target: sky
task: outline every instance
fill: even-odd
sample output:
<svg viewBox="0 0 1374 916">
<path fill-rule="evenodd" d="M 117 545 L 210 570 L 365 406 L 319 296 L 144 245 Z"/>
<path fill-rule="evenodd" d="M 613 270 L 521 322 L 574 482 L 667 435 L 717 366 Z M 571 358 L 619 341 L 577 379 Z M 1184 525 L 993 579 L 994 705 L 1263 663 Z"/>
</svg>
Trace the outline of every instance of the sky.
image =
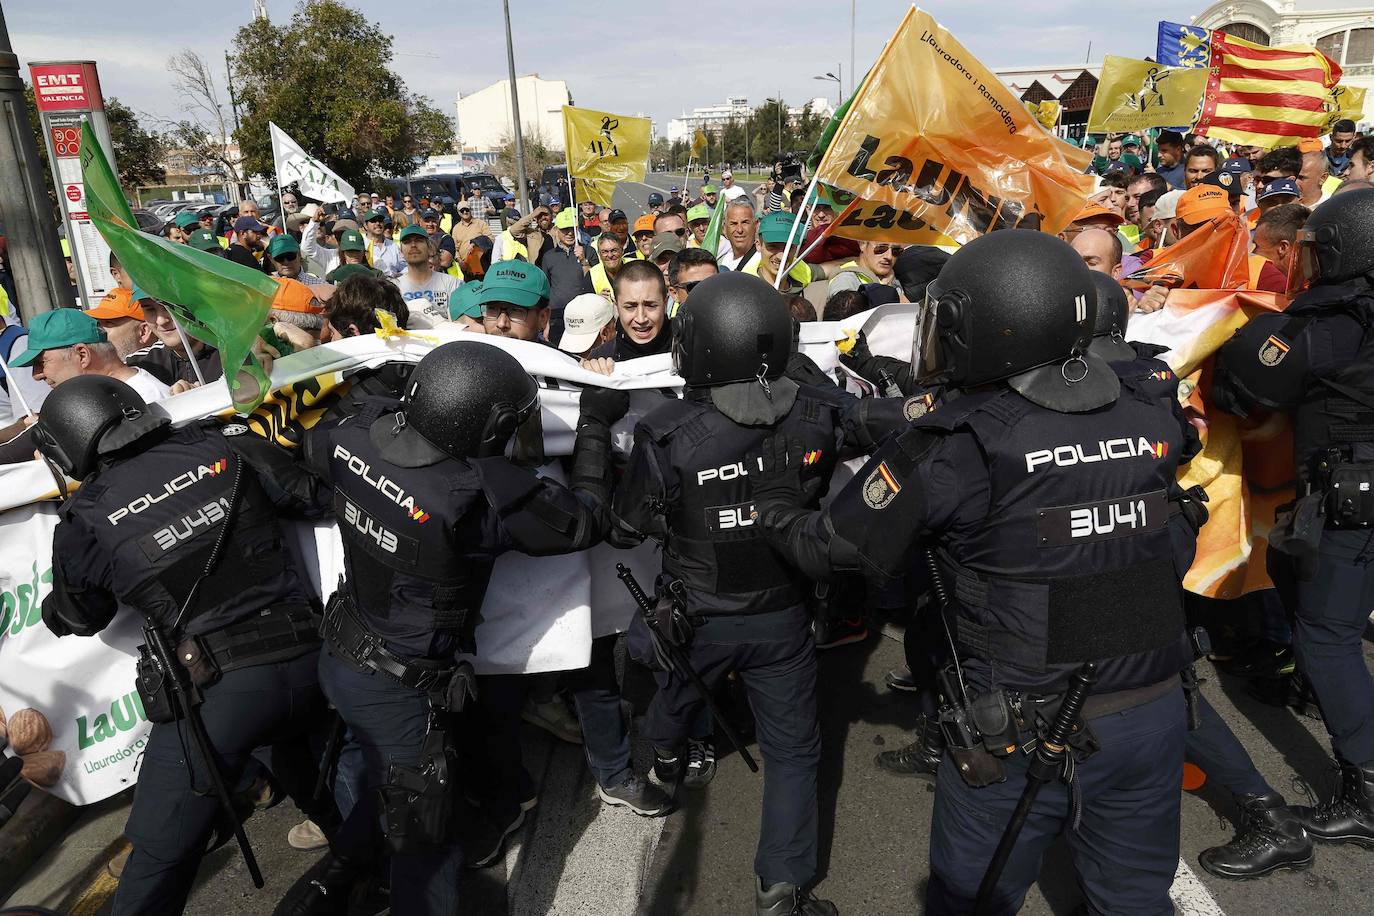
<svg viewBox="0 0 1374 916">
<path fill-rule="evenodd" d="M 797 105 L 816 96 L 836 97 L 836 84 L 812 78 L 841 67 L 845 92 L 850 91 L 850 2 L 839 0 L 699 0 L 678 4 L 616 0 L 510 0 L 517 73 L 566 80 L 577 105 L 654 118 L 660 134 L 669 120 L 697 106 L 722 103 L 727 96 L 745 96 L 753 106 L 778 93 Z M 163 0 L 7 0 L 4 13 L 19 60 L 96 59 L 104 92 L 135 108 L 150 127 L 187 117 L 165 66 L 170 55 L 188 47 L 219 63 L 237 28 L 251 19 L 253 0 L 221 0 L 203 4 L 168 3 Z M 1061 66 L 1100 60 L 1105 52 L 1137 58 L 1153 53 L 1158 19 L 1186 22 L 1209 4 L 1171 1 L 1105 6 L 1098 0 L 1016 0 L 1009 2 L 931 0 L 924 6 L 986 66 Z M 445 1 L 350 0 L 394 39 L 393 67 L 410 88 L 452 115 L 455 93 L 476 91 L 507 76 L 503 21 L 496 0 Z M 856 69 L 866 71 L 909 7 L 899 0 L 857 0 L 854 33 Z M 266 0 L 273 21 L 289 20 L 297 0 Z"/>
</svg>

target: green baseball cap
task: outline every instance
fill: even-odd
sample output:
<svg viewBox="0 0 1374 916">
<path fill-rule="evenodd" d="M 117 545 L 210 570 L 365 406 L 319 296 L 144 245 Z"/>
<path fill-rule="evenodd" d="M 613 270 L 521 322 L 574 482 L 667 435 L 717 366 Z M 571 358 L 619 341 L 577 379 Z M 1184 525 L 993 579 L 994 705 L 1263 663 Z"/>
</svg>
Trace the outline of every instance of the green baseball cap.
<svg viewBox="0 0 1374 916">
<path fill-rule="evenodd" d="M 759 226 L 759 234 L 762 241 L 766 243 L 783 243 L 787 242 L 791 234 L 795 220 L 794 214 L 786 211 L 773 211 L 761 219 Z"/>
<path fill-rule="evenodd" d="M 536 307 L 551 294 L 547 277 L 541 269 L 522 260 L 510 260 L 494 263 L 484 276 L 478 296 L 478 305 L 484 305 L 490 302 L 505 302 L 528 308 Z"/>
<path fill-rule="evenodd" d="M 267 250 L 270 257 L 275 258 L 284 253 L 291 253 L 300 254 L 300 245 L 293 237 L 288 234 L 280 234 L 273 237 L 268 246 Z"/>
<path fill-rule="evenodd" d="M 378 277 L 382 276 L 381 272 L 362 264 L 346 264 L 338 267 L 330 271 L 325 278 L 328 282 L 337 284 L 342 282 L 350 277 L 359 275 Z"/>
<path fill-rule="evenodd" d="M 429 236 L 424 227 L 417 225 L 409 225 L 400 230 L 398 237 L 398 241 L 404 241 L 408 238 L 413 237 L 419 237 L 428 240 Z"/>
<path fill-rule="evenodd" d="M 381 208 L 375 208 L 367 213 L 364 218 L 364 223 L 376 220 L 386 220 L 390 215 L 387 211 Z"/>
<path fill-rule="evenodd" d="M 702 186 L 701 191 L 702 195 L 709 194 L 719 193 L 717 187 L 713 185 L 708 184 Z"/>
<path fill-rule="evenodd" d="M 339 234 L 337 247 L 339 251 L 366 251 L 367 247 L 366 243 L 360 231 L 355 229 L 346 229 Z"/>
<path fill-rule="evenodd" d="M 699 204 L 689 208 L 687 212 L 687 220 L 689 223 L 701 220 L 709 221 L 712 215 L 710 208 L 703 204 Z"/>
<path fill-rule="evenodd" d="M 186 209 L 177 213 L 173 220 L 174 225 L 181 229 L 185 229 L 191 226 L 199 225 L 199 216 L 194 210 Z"/>
<path fill-rule="evenodd" d="M 190 247 L 207 252 L 219 252 L 221 248 L 217 238 L 211 230 L 201 229 L 190 233 L 187 243 Z"/>
<path fill-rule="evenodd" d="M 482 318 L 482 308 L 480 302 L 480 297 L 482 282 L 477 280 L 464 282 L 450 296 L 448 304 L 450 320 L 456 320 L 461 317 L 467 317 L 478 320 Z"/>
<path fill-rule="evenodd" d="M 16 367 L 30 366 L 45 350 L 64 348 L 83 343 L 87 344 L 104 342 L 107 338 L 95 319 L 80 310 L 71 308 L 60 308 L 37 315 L 28 323 L 27 349 L 18 357 L 9 364 Z"/>
</svg>

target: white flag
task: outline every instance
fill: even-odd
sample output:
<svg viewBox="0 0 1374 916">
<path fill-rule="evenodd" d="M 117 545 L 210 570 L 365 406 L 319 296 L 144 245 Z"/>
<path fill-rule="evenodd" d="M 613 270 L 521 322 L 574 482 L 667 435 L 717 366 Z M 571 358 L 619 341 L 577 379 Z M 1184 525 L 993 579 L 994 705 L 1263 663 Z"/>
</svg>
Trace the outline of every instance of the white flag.
<svg viewBox="0 0 1374 916">
<path fill-rule="evenodd" d="M 315 158 L 303 150 L 299 145 L 274 123 L 269 123 L 273 153 L 279 188 L 296 183 L 301 193 L 326 203 L 344 202 L 351 201 L 355 196 L 354 188 Z"/>
</svg>

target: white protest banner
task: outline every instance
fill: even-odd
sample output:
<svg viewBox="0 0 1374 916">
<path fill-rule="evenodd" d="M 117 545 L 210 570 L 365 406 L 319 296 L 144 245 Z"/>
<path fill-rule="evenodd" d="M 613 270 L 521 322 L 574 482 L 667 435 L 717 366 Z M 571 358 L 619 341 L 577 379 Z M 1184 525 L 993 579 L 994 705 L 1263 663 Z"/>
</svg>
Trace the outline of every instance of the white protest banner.
<svg viewBox="0 0 1374 916">
<path fill-rule="evenodd" d="M 355 196 L 354 188 L 314 157 L 309 154 L 276 124 L 269 122 L 269 127 L 275 167 L 279 189 L 295 183 L 302 194 L 326 203 L 339 203 L 353 200 Z"/>
<path fill-rule="evenodd" d="M 0 467 L 0 708 L 33 724 L 41 714 L 52 734 L 33 763 L 53 794 L 77 804 L 92 804 L 134 783 L 138 758 L 149 728 L 134 689 L 134 660 L 140 637 L 138 616 L 127 609 L 97 638 L 54 637 L 41 622 L 41 602 L 51 589 L 51 537 L 57 521 L 56 487 L 50 471 L 41 461 Z M 574 669 L 587 665 L 592 638 L 624 630 L 636 609 L 615 574 L 615 562 L 625 562 L 647 586 L 661 569 L 661 549 L 652 541 L 630 551 L 604 546 L 564 557 L 537 557 L 509 552 L 497 561 L 482 610 L 475 667 L 482 673 L 530 673 Z M 622 454 L 629 449 L 636 420 L 664 401 L 663 391 L 681 388 L 666 354 L 620 363 L 611 377 L 589 373 L 561 351 L 539 344 L 471 334 L 447 326 L 425 332 L 443 342 L 463 337 L 507 349 L 539 381 L 546 454 L 554 456 L 571 454 L 578 409 L 578 383 L 631 389 L 631 413 L 613 429 L 614 445 Z M 275 362 L 272 373 L 273 396 L 246 421 L 252 430 L 270 437 L 281 429 L 264 418 L 288 415 L 302 419 L 352 372 L 393 360 L 418 361 L 437 344 L 414 337 L 369 337 L 352 338 L 297 353 Z M 850 330 L 864 329 L 875 354 L 908 357 L 914 326 L 913 306 L 888 306 L 839 322 L 803 323 L 800 349 L 829 374 L 839 366 L 835 343 Z M 343 570 L 341 540 L 332 522 L 289 521 L 301 570 L 322 599 L 332 593 Z M 217 385 L 191 390 L 159 404 L 178 425 L 208 416 L 232 416 L 227 389 Z M 563 480 L 560 463 L 552 460 L 539 472 Z"/>
</svg>

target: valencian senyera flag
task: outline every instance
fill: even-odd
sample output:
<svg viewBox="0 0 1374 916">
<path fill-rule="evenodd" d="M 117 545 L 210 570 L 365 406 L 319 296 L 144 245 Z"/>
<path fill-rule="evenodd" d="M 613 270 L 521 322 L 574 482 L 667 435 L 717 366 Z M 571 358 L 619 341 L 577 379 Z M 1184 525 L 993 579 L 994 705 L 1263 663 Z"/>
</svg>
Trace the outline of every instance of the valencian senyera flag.
<svg viewBox="0 0 1374 916">
<path fill-rule="evenodd" d="M 874 204 L 886 205 L 881 227 L 893 241 L 932 244 L 945 235 L 962 244 L 992 229 L 1035 226 L 1052 233 L 1062 230 L 1079 212 L 1094 183 L 1084 172 L 1092 153 L 1069 146 L 1045 131 L 1000 79 L 976 59 L 928 13 L 911 8 L 850 103 L 816 172 L 819 180 Z"/>
<path fill-rule="evenodd" d="M 351 201 L 356 197 L 354 188 L 316 158 L 310 155 L 284 131 L 274 123 L 269 122 L 269 129 L 278 184 L 281 189 L 295 183 L 302 194 L 325 203 L 339 203 Z"/>
<path fill-rule="evenodd" d="M 251 352 L 253 341 L 263 326 L 274 299 L 286 289 L 264 273 L 140 230 L 89 122 L 83 124 L 80 157 L 90 217 L 128 275 L 150 296 L 165 302 L 185 332 L 218 348 L 234 407 L 243 413 L 260 404 L 268 389 L 267 376 Z"/>
<path fill-rule="evenodd" d="M 611 183 L 626 181 L 643 181 L 649 152 L 651 123 L 649 119 L 625 116 L 564 105 L 562 109 L 569 176 Z"/>
<path fill-rule="evenodd" d="M 1220 31 L 1161 22 L 1157 52 L 1161 63 L 1205 68 L 1207 83 L 1200 112 L 1193 129 L 1196 134 L 1230 142 L 1274 148 L 1321 136 L 1329 123 L 1331 92 L 1343 75 L 1340 66 L 1311 45 L 1299 44 L 1269 47 L 1240 39 Z"/>
<path fill-rule="evenodd" d="M 1091 132 L 1138 132 L 1148 128 L 1190 124 L 1195 120 L 1208 80 L 1207 70 L 1164 67 L 1149 61 L 1106 55 L 1089 116 L 1087 130 Z"/>
</svg>

